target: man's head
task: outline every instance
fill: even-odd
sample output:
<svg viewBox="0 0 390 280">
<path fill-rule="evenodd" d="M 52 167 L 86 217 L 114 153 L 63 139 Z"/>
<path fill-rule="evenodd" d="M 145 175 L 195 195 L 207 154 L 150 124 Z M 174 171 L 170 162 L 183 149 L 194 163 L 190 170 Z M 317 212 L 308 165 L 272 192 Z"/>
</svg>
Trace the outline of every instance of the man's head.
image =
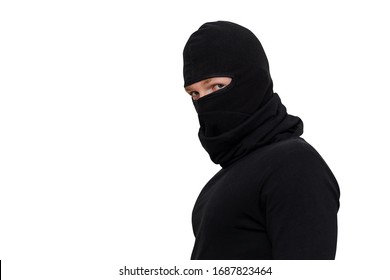
<svg viewBox="0 0 390 280">
<path fill-rule="evenodd" d="M 229 103 L 234 102 L 241 112 L 251 114 L 267 99 L 272 91 L 272 81 L 269 72 L 268 60 L 259 41 L 251 31 L 241 26 L 231 22 L 221 21 L 204 23 L 197 31 L 192 34 L 187 42 L 183 52 L 184 62 L 184 78 L 186 90 L 198 85 L 199 82 L 217 78 L 230 78 L 233 83 L 230 88 L 238 94 L 233 94 Z M 201 103 L 202 98 L 200 96 L 195 98 Z M 221 85 L 226 85 L 226 80 Z M 195 94 L 200 92 L 195 90 Z"/>
<path fill-rule="evenodd" d="M 186 44 L 183 52 L 184 62 L 184 67 L 183 71 L 186 91 L 191 95 L 200 120 L 201 127 L 207 135 L 217 135 L 233 128 L 241 123 L 270 99 L 273 93 L 272 82 L 269 72 L 268 60 L 259 41 L 251 31 L 235 23 L 223 21 L 204 23 L 197 31 L 192 34 Z"/>
<path fill-rule="evenodd" d="M 278 141 L 289 137 L 302 135 L 303 129 L 303 123 L 299 118 L 287 114 L 286 110 L 277 94 L 273 92 L 273 85 L 269 70 L 268 61 L 261 44 L 254 34 L 246 28 L 231 22 L 220 21 L 203 24 L 197 31 L 192 34 L 186 44 L 183 52 L 184 62 L 184 87 L 191 96 L 198 115 L 200 126 L 198 136 L 203 146 L 209 154 L 212 161 L 225 167 L 259 147 L 273 141 Z"/>
</svg>

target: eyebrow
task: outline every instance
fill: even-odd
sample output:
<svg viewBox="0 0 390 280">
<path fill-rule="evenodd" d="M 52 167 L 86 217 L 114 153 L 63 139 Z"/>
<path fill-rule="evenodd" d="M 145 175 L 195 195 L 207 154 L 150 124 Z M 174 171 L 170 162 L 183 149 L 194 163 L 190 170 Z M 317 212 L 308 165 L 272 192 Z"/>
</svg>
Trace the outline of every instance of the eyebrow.
<svg viewBox="0 0 390 280">
<path fill-rule="evenodd" d="M 211 82 L 213 78 L 209 78 L 205 80 L 201 83 L 204 84 L 209 84 Z"/>
</svg>

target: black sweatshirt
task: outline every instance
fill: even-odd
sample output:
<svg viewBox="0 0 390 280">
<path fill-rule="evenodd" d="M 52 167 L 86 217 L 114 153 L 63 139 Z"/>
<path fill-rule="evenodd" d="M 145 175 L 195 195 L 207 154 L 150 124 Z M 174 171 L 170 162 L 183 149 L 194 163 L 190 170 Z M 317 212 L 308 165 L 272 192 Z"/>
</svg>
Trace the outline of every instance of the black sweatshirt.
<svg viewBox="0 0 390 280">
<path fill-rule="evenodd" d="M 184 87 L 212 77 L 230 77 L 232 82 L 225 87 L 203 97 L 193 101 L 199 119 L 200 127 L 198 135 L 202 145 L 209 154 L 212 161 L 222 166 L 222 170 L 209 181 L 200 194 L 193 211 L 193 228 L 196 239 L 191 259 L 335 259 L 337 236 L 337 214 L 339 207 L 339 188 L 336 180 L 326 163 L 313 147 L 300 137 L 303 132 L 303 122 L 299 117 L 288 114 L 278 94 L 273 91 L 273 82 L 270 75 L 268 61 L 262 46 L 256 36 L 249 30 L 232 22 L 219 21 L 204 24 L 189 38 L 184 49 Z"/>
<path fill-rule="evenodd" d="M 191 259 L 335 259 L 337 231 L 337 213 L 339 206 L 339 190 L 335 179 L 325 162 L 312 146 L 300 137 L 295 137 L 259 148 L 235 163 L 217 173 L 205 186 L 197 199 L 193 212 L 193 228 L 196 240 Z"/>
</svg>

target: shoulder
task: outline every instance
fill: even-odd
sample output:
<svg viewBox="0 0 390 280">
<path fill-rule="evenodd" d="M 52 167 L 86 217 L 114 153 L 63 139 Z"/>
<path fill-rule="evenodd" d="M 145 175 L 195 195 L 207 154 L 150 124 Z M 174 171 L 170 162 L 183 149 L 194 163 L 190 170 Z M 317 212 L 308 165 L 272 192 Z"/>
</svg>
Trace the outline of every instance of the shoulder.
<svg viewBox="0 0 390 280">
<path fill-rule="evenodd" d="M 323 165 L 327 166 L 324 160 L 314 147 L 312 146 L 301 137 L 297 137 L 274 143 L 265 147 L 261 150 L 256 151 L 254 156 L 258 158 L 261 156 L 262 160 L 265 160 L 269 162 L 271 168 L 282 167 L 289 164 L 291 168 L 297 165 L 314 164 Z"/>
<path fill-rule="evenodd" d="M 236 164 L 229 168 L 238 172 L 254 172 L 264 179 L 269 176 L 276 176 L 278 177 L 285 172 L 303 173 L 316 171 L 318 172 L 326 170 L 330 171 L 329 167 L 321 156 L 310 144 L 300 137 L 292 138 L 270 144 L 257 149 L 252 152 Z"/>
<path fill-rule="evenodd" d="M 335 197 L 339 197 L 339 189 L 337 181 L 329 167 L 322 157 L 311 145 L 301 138 L 295 138 L 273 144 L 268 150 L 267 155 L 271 163 L 268 169 L 267 175 L 265 179 L 264 192 L 269 194 L 272 193 L 289 193 L 293 192 L 299 194 L 305 197 L 309 195 L 316 196 L 320 196 L 328 193 Z"/>
<path fill-rule="evenodd" d="M 271 171 L 286 175 L 291 174 L 306 175 L 306 176 L 310 175 L 331 174 L 330 168 L 322 157 L 313 146 L 307 142 L 302 138 L 299 137 L 276 143 L 269 148 L 268 156 L 273 159 L 274 163 Z"/>
</svg>

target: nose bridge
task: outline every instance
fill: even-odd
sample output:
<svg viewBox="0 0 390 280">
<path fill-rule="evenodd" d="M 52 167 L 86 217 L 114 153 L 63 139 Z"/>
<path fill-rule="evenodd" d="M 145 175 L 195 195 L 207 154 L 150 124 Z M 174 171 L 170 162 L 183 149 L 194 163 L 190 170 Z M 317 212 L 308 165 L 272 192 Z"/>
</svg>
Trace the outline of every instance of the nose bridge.
<svg viewBox="0 0 390 280">
<path fill-rule="evenodd" d="M 212 88 L 208 87 L 203 87 L 205 88 L 199 89 L 199 97 L 202 97 L 207 95 L 213 92 Z"/>
<path fill-rule="evenodd" d="M 200 98 L 206 96 L 208 93 L 209 95 L 208 90 L 204 89 L 203 89 L 199 91 L 199 96 Z"/>
</svg>

